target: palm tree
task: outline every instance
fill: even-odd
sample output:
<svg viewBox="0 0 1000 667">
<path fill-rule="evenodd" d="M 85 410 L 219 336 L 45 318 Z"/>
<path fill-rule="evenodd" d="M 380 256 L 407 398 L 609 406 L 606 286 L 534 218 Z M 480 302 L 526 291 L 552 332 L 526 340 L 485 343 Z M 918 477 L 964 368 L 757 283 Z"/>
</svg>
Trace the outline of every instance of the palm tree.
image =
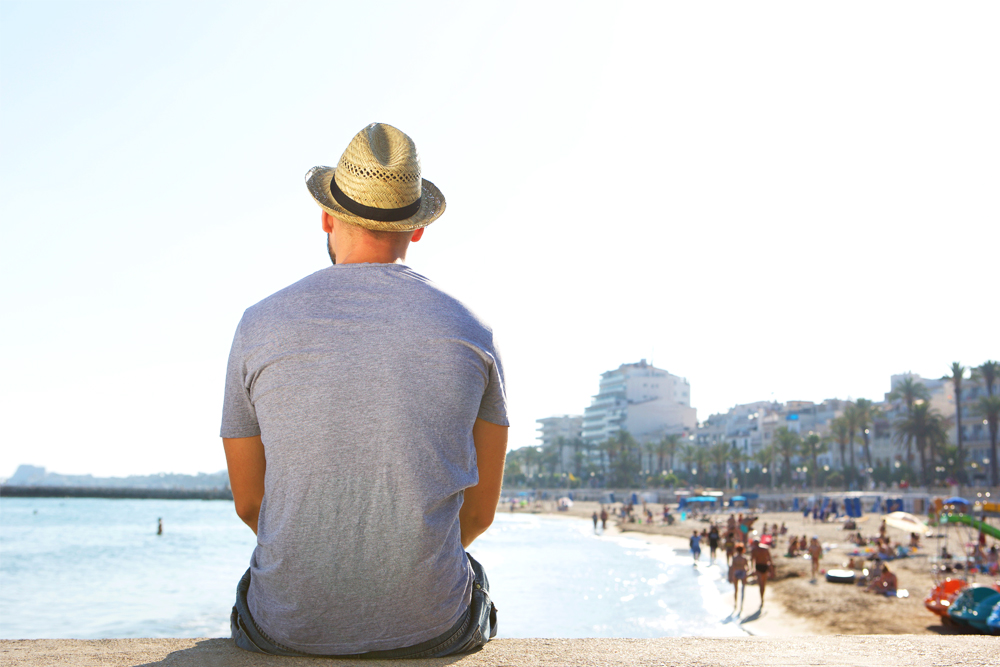
<svg viewBox="0 0 1000 667">
<path fill-rule="evenodd" d="M 716 473 L 721 480 L 725 480 L 726 469 L 731 459 L 730 454 L 730 443 L 726 442 L 719 442 L 711 447 L 709 454 L 709 458 L 716 468 Z"/>
<path fill-rule="evenodd" d="M 768 445 L 770 446 L 763 447 L 752 455 L 754 462 L 758 464 L 762 471 L 766 473 L 769 465 L 772 465 L 775 457 L 773 445 Z M 772 489 L 774 477 L 770 476 Z"/>
<path fill-rule="evenodd" d="M 850 461 L 851 478 L 856 472 L 855 453 L 853 444 L 856 431 L 857 433 L 859 422 L 859 415 L 856 407 L 854 403 L 848 403 L 845 408 L 844 415 L 848 430 Z"/>
<path fill-rule="evenodd" d="M 894 401 L 903 400 L 906 405 L 907 411 L 907 416 L 911 416 L 914 403 L 918 400 L 928 400 L 930 397 L 929 391 L 924 384 L 913 379 L 912 375 L 906 375 L 903 380 L 896 384 L 890 392 L 888 396 L 889 400 Z M 911 462 L 911 446 L 912 438 L 906 438 L 906 453 L 907 463 Z"/>
<path fill-rule="evenodd" d="M 977 374 L 984 384 L 987 391 L 987 396 L 981 397 L 977 403 L 977 413 L 987 420 L 990 437 L 990 448 L 991 486 L 995 487 L 1000 485 L 1000 475 L 998 475 L 997 448 L 998 430 L 998 421 L 1000 421 L 1000 396 L 994 395 L 994 385 L 1000 372 L 1000 362 L 988 360 L 977 368 Z"/>
<path fill-rule="evenodd" d="M 931 407 L 928 402 L 920 400 L 915 402 L 908 416 L 898 419 L 895 425 L 897 440 L 901 439 L 915 444 L 921 461 L 921 469 L 925 484 L 929 486 L 931 482 L 931 469 L 934 465 L 936 451 L 947 444 L 947 432 L 949 425 L 949 420 Z"/>
<path fill-rule="evenodd" d="M 994 385 L 1000 372 L 1000 362 L 988 360 L 975 369 L 977 377 L 984 383 L 988 396 L 994 396 Z"/>
<path fill-rule="evenodd" d="M 663 465 L 663 460 L 666 456 L 669 462 L 668 469 L 672 471 L 674 467 L 674 459 L 680 444 L 680 436 L 673 433 L 660 440 L 657 451 L 659 458 L 659 471 L 664 470 Z"/>
<path fill-rule="evenodd" d="M 998 422 L 1000 422 L 1000 396 L 981 396 L 976 405 L 976 412 L 987 420 L 990 438 L 990 455 L 991 477 L 991 487 L 999 487 L 998 476 L 997 445 L 998 439 Z"/>
<path fill-rule="evenodd" d="M 834 439 L 839 445 L 841 468 L 846 470 L 845 451 L 849 441 L 849 425 L 845 416 L 840 416 L 833 419 L 831 423 L 831 428 Z"/>
<path fill-rule="evenodd" d="M 868 469 L 873 468 L 873 465 L 870 448 L 869 433 L 869 427 L 873 425 L 873 421 L 878 415 L 878 410 L 871 400 L 860 398 L 855 403 L 857 426 L 863 436 L 866 461 Z"/>
<path fill-rule="evenodd" d="M 737 464 L 738 468 L 738 476 L 741 488 L 743 488 L 746 484 L 745 472 L 747 464 L 751 459 L 751 456 L 745 451 L 738 448 L 734 445 L 731 451 L 731 455 L 730 460 Z"/>
<path fill-rule="evenodd" d="M 811 433 L 801 442 L 801 453 L 811 460 L 812 483 L 813 487 L 817 487 L 818 464 L 817 459 L 819 454 L 825 453 L 828 449 L 828 444 L 817 434 Z"/>
<path fill-rule="evenodd" d="M 951 375 L 942 376 L 942 380 L 949 380 L 953 383 L 955 399 L 955 414 L 957 434 L 957 466 L 959 481 L 964 481 L 965 476 L 964 465 L 963 438 L 961 415 L 962 381 L 966 370 L 967 369 L 958 362 L 953 362 L 951 366 Z"/>
<path fill-rule="evenodd" d="M 774 434 L 774 442 L 775 452 L 782 457 L 783 461 L 782 476 L 786 481 L 791 472 L 791 458 L 799 454 L 801 439 L 799 434 L 789 430 L 787 427 L 779 427 Z"/>
</svg>

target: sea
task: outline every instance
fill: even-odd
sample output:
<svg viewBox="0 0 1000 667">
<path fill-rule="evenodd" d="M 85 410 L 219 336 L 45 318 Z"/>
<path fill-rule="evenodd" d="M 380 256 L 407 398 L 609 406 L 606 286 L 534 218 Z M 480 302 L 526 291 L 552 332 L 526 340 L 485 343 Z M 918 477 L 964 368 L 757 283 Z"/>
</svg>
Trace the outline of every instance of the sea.
<svg viewBox="0 0 1000 667">
<path fill-rule="evenodd" d="M 2 498 L 0 508 L 0 638 L 228 637 L 229 617 L 237 582 L 248 566 L 256 536 L 236 517 L 232 503 L 224 501 Z M 732 611 L 732 589 L 725 579 L 725 563 L 693 562 L 689 552 L 621 535 L 603 535 L 586 519 L 499 512 L 493 525 L 469 550 L 484 565 L 499 614 L 499 637 L 605 637 L 738 636 L 745 635 Z M 163 520 L 163 535 L 157 535 L 158 520 Z"/>
</svg>

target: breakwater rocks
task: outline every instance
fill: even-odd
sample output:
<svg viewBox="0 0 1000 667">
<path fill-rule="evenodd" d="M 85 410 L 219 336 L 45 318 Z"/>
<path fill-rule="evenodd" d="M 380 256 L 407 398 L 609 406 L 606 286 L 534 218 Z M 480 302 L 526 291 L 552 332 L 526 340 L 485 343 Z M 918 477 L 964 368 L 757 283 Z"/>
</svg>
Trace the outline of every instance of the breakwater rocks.
<svg viewBox="0 0 1000 667">
<path fill-rule="evenodd" d="M 133 488 L 123 487 L 39 486 L 24 486 L 4 484 L 0 486 L 0 497 L 61 498 L 96 498 L 125 499 L 222 500 L 233 501 L 233 495 L 229 488 L 207 489 Z"/>
</svg>

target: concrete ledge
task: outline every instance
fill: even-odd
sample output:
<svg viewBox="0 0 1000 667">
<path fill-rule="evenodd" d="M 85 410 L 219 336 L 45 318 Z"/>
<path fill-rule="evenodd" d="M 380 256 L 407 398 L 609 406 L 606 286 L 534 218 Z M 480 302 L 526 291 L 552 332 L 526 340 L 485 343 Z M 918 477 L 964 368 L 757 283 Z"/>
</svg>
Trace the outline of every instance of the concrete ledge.
<svg viewBox="0 0 1000 667">
<path fill-rule="evenodd" d="M 326 665 L 369 667 L 380 665 L 445 665 L 460 664 L 464 667 L 523 667 L 573 665 L 590 667 L 683 665 L 687 667 L 789 667 L 798 665 L 861 667 L 927 667 L 945 665 L 1000 665 L 1000 638 L 968 635 L 945 636 L 889 635 L 852 636 L 848 635 L 782 638 L 553 639 L 501 639 L 490 642 L 482 651 L 467 656 L 413 661 L 375 661 L 286 658 L 250 654 L 235 648 L 229 639 L 4 640 L 0 641 L 0 665 L 7 667 L 37 666 L 164 667 L 252 667 Z"/>
</svg>

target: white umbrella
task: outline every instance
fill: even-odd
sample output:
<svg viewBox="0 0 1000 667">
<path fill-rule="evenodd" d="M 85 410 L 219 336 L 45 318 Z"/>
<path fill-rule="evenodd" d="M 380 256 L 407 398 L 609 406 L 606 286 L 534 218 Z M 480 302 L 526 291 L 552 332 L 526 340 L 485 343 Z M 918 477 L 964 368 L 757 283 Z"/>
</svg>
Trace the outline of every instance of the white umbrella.
<svg viewBox="0 0 1000 667">
<path fill-rule="evenodd" d="M 924 534 L 928 531 L 928 527 L 916 516 L 907 512 L 897 511 L 886 515 L 883 519 L 887 525 L 896 528 L 909 532 Z"/>
</svg>

